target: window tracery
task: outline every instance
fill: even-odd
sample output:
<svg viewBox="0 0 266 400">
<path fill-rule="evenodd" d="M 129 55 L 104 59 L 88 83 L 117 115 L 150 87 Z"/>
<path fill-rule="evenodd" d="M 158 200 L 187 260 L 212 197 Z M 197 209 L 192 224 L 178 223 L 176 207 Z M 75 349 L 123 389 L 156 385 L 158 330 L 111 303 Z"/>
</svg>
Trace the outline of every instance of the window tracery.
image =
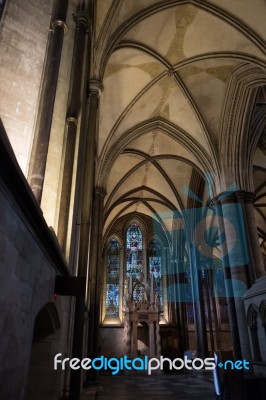
<svg viewBox="0 0 266 400">
<path fill-rule="evenodd" d="M 155 294 L 159 297 L 161 306 L 163 305 L 162 286 L 162 258 L 161 247 L 158 241 L 154 239 L 153 239 L 150 243 L 148 251 L 149 261 L 149 272 L 153 277 L 155 285 Z"/>
<path fill-rule="evenodd" d="M 141 226 L 135 221 L 125 228 L 124 245 L 124 252 L 118 241 L 114 238 L 107 241 L 106 268 L 105 302 L 103 319 L 107 323 L 114 317 L 121 317 L 121 309 L 125 290 L 132 293 L 133 302 L 139 302 L 145 299 L 150 299 L 153 293 L 154 298 L 158 298 L 161 310 L 163 310 L 162 258 L 162 248 L 160 242 L 154 238 L 146 244 L 146 239 Z M 125 286 L 120 285 L 123 281 Z"/>
<path fill-rule="evenodd" d="M 107 255 L 106 286 L 106 298 L 105 302 L 106 310 L 106 316 L 113 317 L 119 315 L 119 301 L 120 289 L 119 284 L 120 266 L 120 262 L 119 245 L 117 239 L 111 239 L 108 245 Z"/>
<path fill-rule="evenodd" d="M 143 237 L 142 232 L 139 226 L 135 222 L 128 227 L 126 235 L 126 276 L 128 277 L 132 276 L 134 282 L 139 274 L 143 274 Z"/>
</svg>

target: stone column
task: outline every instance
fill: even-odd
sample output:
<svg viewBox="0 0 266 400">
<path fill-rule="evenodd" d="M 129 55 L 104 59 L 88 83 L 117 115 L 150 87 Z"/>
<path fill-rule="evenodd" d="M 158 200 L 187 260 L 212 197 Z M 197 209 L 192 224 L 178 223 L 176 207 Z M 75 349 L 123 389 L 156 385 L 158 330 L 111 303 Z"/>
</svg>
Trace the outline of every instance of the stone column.
<svg viewBox="0 0 266 400">
<path fill-rule="evenodd" d="M 132 332 L 132 346 L 131 350 L 132 354 L 133 357 L 137 357 L 137 340 L 138 342 L 137 335 L 137 327 L 138 323 L 137 319 L 134 319 L 132 322 L 133 327 Z"/>
<path fill-rule="evenodd" d="M 161 354 L 161 345 L 160 330 L 159 321 L 160 320 L 156 321 L 156 355 L 158 358 Z"/>
<path fill-rule="evenodd" d="M 84 328 L 85 302 L 85 297 L 76 297 L 75 307 L 74 324 L 73 334 L 72 353 L 72 358 L 76 358 L 83 359 L 83 346 Z M 70 369 L 70 388 L 69 399 L 72 400 L 80 400 L 81 375 L 81 369 L 76 370 Z"/>
<path fill-rule="evenodd" d="M 253 205 L 255 198 L 255 194 L 250 192 L 243 192 L 244 203 L 246 220 L 247 232 L 249 236 L 250 243 L 252 256 L 253 260 L 253 266 L 254 270 L 255 278 L 256 279 L 263 277 L 265 273 L 263 262 L 259 240 L 256 221 L 254 211 L 254 205 Z"/>
<path fill-rule="evenodd" d="M 178 332 L 178 336 L 180 336 L 180 329 L 181 329 L 179 317 L 180 315 L 180 293 L 178 289 L 178 283 L 179 285 L 178 277 L 179 279 L 178 272 L 178 267 L 179 247 L 179 243 L 178 243 L 180 235 L 179 234 L 179 228 L 178 224 L 179 218 L 179 214 L 174 220 L 172 239 L 172 253 L 170 259 L 169 267 L 168 272 L 168 288 L 167 292 L 170 311 L 170 317 L 169 322 L 172 324 L 177 326 Z"/>
<path fill-rule="evenodd" d="M 94 198 L 92 218 L 92 225 L 90 245 L 90 257 L 88 277 L 88 322 L 89 326 L 88 339 L 88 357 L 92 359 L 98 356 L 98 330 L 100 319 L 100 299 L 102 292 L 101 278 L 103 273 L 102 268 L 102 239 L 103 217 L 104 198 L 106 193 L 104 189 L 100 187 L 96 187 L 94 191 Z M 87 375 L 89 382 L 96 381 L 98 374 L 94 371 L 90 371 Z"/>
<path fill-rule="evenodd" d="M 172 325 L 176 325 L 177 318 L 176 305 L 177 299 L 175 275 L 176 267 L 176 262 L 173 257 L 172 254 L 169 258 L 169 267 L 167 275 L 167 298 L 169 310 L 169 323 Z"/>
<path fill-rule="evenodd" d="M 255 281 L 255 268 L 252 250 L 251 243 L 251 238 L 248 224 L 245 204 L 245 200 L 247 200 L 249 196 L 247 197 L 245 191 L 237 191 L 235 194 L 235 201 L 242 206 L 241 207 L 238 211 L 239 213 L 239 218 L 242 223 L 242 227 L 244 232 L 243 237 L 243 243 L 245 244 L 246 250 L 247 265 L 246 270 L 247 277 L 248 283 L 248 287 L 252 285 Z"/>
<path fill-rule="evenodd" d="M 86 277 L 88 268 L 88 253 L 90 233 L 90 227 L 94 185 L 95 175 L 96 142 L 98 134 L 98 115 L 99 99 L 101 92 L 103 89 L 102 83 L 96 80 L 91 80 L 89 84 L 89 94 L 87 106 L 87 114 L 85 128 L 81 134 L 79 146 L 79 161 L 77 170 L 78 178 L 76 212 L 81 216 L 78 219 L 77 223 L 80 229 L 79 236 L 80 236 L 79 245 L 79 274 Z"/>
<path fill-rule="evenodd" d="M 130 315 L 127 315 L 126 318 L 126 355 L 130 357 L 131 355 L 131 326 Z"/>
<path fill-rule="evenodd" d="M 223 264 L 225 272 L 227 295 L 230 299 L 230 304 L 231 310 L 229 313 L 229 318 L 234 349 L 235 358 L 244 359 L 251 359 L 251 353 L 248 334 L 244 305 L 242 297 L 250 286 L 251 275 L 249 268 L 249 242 L 245 226 L 245 211 L 239 197 L 234 193 L 224 197 L 222 195 L 221 204 L 222 218 L 219 218 L 221 224 L 223 222 L 223 231 L 225 236 L 225 240 L 222 246 L 223 256 Z"/>
<path fill-rule="evenodd" d="M 149 322 L 149 341 L 150 355 L 151 357 L 155 357 L 156 356 L 155 351 L 155 341 L 154 322 L 153 320 Z"/>
<path fill-rule="evenodd" d="M 210 303 L 212 312 L 213 320 L 214 318 L 215 334 L 216 346 L 214 346 L 214 349 L 219 349 L 221 348 L 220 329 L 217 313 L 217 307 L 214 288 L 214 266 L 212 265 L 212 261 L 208 261 L 210 262 L 207 262 L 207 268 L 208 286 L 208 290 L 210 299 Z M 211 319 L 210 324 L 212 324 L 212 320 Z"/>
<path fill-rule="evenodd" d="M 184 258 L 185 234 L 184 233 L 184 223 L 183 219 L 178 213 L 175 217 L 173 224 L 173 240 L 172 244 L 173 252 L 173 265 L 174 269 L 173 272 L 174 276 L 175 294 L 175 308 L 178 342 L 179 342 L 178 349 L 180 354 L 184 354 L 184 352 L 188 345 L 188 340 L 186 328 L 186 317 L 185 294 L 185 290 L 184 286 L 185 282 L 185 273 L 183 260 Z"/>
<path fill-rule="evenodd" d="M 29 178 L 30 186 L 39 205 L 41 201 L 45 172 L 48 150 L 54 107 L 60 63 L 63 43 L 63 37 L 67 30 L 65 21 L 66 19 L 68 4 L 68 0 L 57 0 L 55 4 L 52 15 L 47 47 L 46 58 L 40 92 L 39 104 L 37 114 L 37 119 L 34 132 L 34 142 L 31 157 L 31 161 L 29 173 Z"/>
<path fill-rule="evenodd" d="M 73 171 L 74 161 L 74 157 L 76 145 L 77 127 L 79 115 L 83 115 L 85 112 L 83 103 L 84 91 L 84 86 L 83 68 L 86 81 L 87 83 L 88 67 L 88 53 L 90 53 L 90 48 L 85 49 L 86 42 L 86 38 L 89 26 L 89 17 L 87 13 L 82 10 L 78 10 L 73 16 L 76 23 L 76 27 L 70 85 L 68 97 L 68 102 L 65 129 L 65 133 L 64 156 L 62 169 L 63 171 L 61 196 L 60 201 L 58 225 L 58 238 L 64 251 L 65 250 L 68 222 Z"/>
<path fill-rule="evenodd" d="M 79 145 L 79 151 L 77 173 L 77 180 L 75 198 L 73 224 L 72 233 L 74 240 L 73 241 L 72 254 L 70 254 L 70 264 L 74 263 L 74 254 L 78 253 L 78 258 L 77 262 L 78 266 L 77 271 L 78 276 L 86 277 L 88 273 L 89 241 L 91 232 L 90 228 L 94 181 L 94 167 L 96 151 L 97 124 L 98 118 L 98 106 L 101 84 L 97 81 L 92 81 L 97 83 L 91 85 L 88 99 L 87 100 L 86 120 L 84 124 L 85 128 L 81 130 Z M 71 370 L 70 393 L 70 399 L 73 400 L 79 399 L 81 372 L 80 370 L 75 371 Z M 84 327 L 84 312 L 82 317 L 75 322 L 73 342 L 78 348 L 79 356 L 76 355 L 77 358 L 82 358 L 83 340 L 78 343 L 75 334 L 75 329 L 83 331 Z M 76 313 L 80 316 L 80 312 L 76 305 Z"/>
<path fill-rule="evenodd" d="M 191 273 L 192 289 L 192 293 L 194 309 L 194 317 L 196 333 L 197 341 L 197 356 L 203 358 L 207 357 L 208 349 L 208 345 L 206 323 L 205 317 L 204 302 L 202 294 L 202 289 L 200 284 L 199 273 L 199 261 L 196 247 L 193 242 L 189 242 L 189 250 Z"/>
<path fill-rule="evenodd" d="M 185 350 L 188 349 L 189 344 L 188 343 L 187 325 L 186 308 L 186 298 L 185 287 L 186 283 L 184 263 L 184 256 L 182 251 L 178 256 L 183 258 L 177 258 L 177 283 L 178 287 L 177 294 L 177 298 L 176 300 L 178 304 L 177 305 L 178 316 L 177 321 L 178 330 L 179 346 L 179 350 L 181 354 L 184 354 Z M 183 240 L 180 244 L 183 248 L 184 246 Z"/>
<path fill-rule="evenodd" d="M 223 218 L 222 213 L 222 208 L 220 203 L 218 200 L 214 200 L 213 203 L 215 205 L 216 213 L 218 217 L 217 223 L 219 227 L 220 233 L 220 243 L 222 259 L 223 268 L 225 281 L 225 287 L 227 300 L 228 310 L 228 314 L 232 340 L 233 348 L 235 359 L 241 359 L 242 356 L 241 351 L 240 340 L 237 322 L 236 309 L 234 299 L 232 295 L 233 290 L 232 285 L 231 271 L 228 259 L 228 252 L 226 240 L 222 237 L 225 231 Z"/>
<path fill-rule="evenodd" d="M 260 350 L 259 342 L 258 338 L 257 325 L 252 325 L 254 326 L 250 326 L 250 331 L 252 343 L 253 347 L 254 361 L 262 361 Z"/>
</svg>

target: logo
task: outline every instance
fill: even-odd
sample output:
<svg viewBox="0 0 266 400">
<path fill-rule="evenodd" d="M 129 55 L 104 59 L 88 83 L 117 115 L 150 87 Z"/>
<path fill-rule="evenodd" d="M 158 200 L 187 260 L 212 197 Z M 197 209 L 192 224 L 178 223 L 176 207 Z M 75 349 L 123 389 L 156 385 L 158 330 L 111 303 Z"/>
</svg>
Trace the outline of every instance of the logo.
<svg viewBox="0 0 266 400">
<path fill-rule="evenodd" d="M 147 356 L 132 359 L 125 356 L 118 358 L 113 357 L 109 358 L 102 356 L 93 359 L 85 358 L 81 360 L 77 358 L 67 358 L 61 359 L 62 353 L 57 353 L 54 358 L 54 368 L 56 371 L 60 365 L 62 370 L 65 370 L 67 366 L 74 370 L 82 369 L 87 370 L 93 369 L 96 370 L 112 370 L 112 375 L 116 375 L 121 371 L 126 370 L 147 371 L 148 375 L 152 375 L 152 371 L 159 370 L 163 370 L 165 365 L 171 370 L 180 370 L 184 368 L 188 370 L 213 370 L 218 367 L 226 370 L 230 368 L 231 370 L 236 369 L 238 370 L 245 369 L 249 370 L 249 362 L 245 360 L 244 361 L 240 360 L 235 361 L 227 360 L 224 364 L 220 362 L 217 366 L 215 362 L 215 358 L 207 358 L 203 359 L 199 358 L 190 359 L 189 357 L 171 359 L 161 356 L 157 358 L 150 358 Z"/>
<path fill-rule="evenodd" d="M 199 294 L 195 278 L 199 274 L 203 279 L 206 274 L 207 270 L 216 269 L 219 264 L 224 268 L 228 268 L 232 269 L 241 266 L 247 265 L 249 261 L 247 247 L 244 218 L 241 204 L 236 202 L 225 204 L 218 206 L 213 205 L 203 206 L 203 202 L 188 188 L 184 187 L 182 191 L 189 197 L 197 201 L 202 207 L 165 212 L 156 214 L 154 220 L 160 220 L 166 231 L 169 241 L 173 243 L 177 242 L 177 238 L 185 250 L 186 256 L 178 259 L 179 254 L 169 254 L 170 258 L 170 267 L 167 271 L 163 271 L 162 274 L 187 274 L 192 278 L 191 283 L 193 287 L 193 293 L 191 286 L 187 283 L 177 283 L 167 286 L 166 297 L 169 302 L 186 302 L 199 300 Z M 224 280 L 224 292 L 214 292 L 212 296 L 219 297 L 241 297 L 246 293 L 247 287 L 244 281 L 233 278 Z M 223 193 L 223 199 L 237 191 L 236 185 L 232 185 L 228 190 Z M 154 232 L 158 231 L 160 224 L 154 224 Z M 230 240 L 225 238 L 230 231 Z"/>
</svg>

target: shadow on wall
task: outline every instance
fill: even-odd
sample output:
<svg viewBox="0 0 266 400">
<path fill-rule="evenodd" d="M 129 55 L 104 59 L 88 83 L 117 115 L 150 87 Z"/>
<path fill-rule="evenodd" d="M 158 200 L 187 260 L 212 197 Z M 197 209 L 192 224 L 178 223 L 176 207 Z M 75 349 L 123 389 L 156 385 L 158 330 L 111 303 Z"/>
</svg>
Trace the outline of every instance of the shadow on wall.
<svg viewBox="0 0 266 400">
<path fill-rule="evenodd" d="M 60 330 L 60 323 L 58 314 L 55 305 L 52 303 L 47 303 L 40 311 L 36 317 L 35 321 L 31 355 L 29 369 L 25 400 L 53 400 L 58 399 L 59 395 L 60 378 L 59 371 L 55 371 L 53 367 L 53 360 L 59 346 Z"/>
</svg>

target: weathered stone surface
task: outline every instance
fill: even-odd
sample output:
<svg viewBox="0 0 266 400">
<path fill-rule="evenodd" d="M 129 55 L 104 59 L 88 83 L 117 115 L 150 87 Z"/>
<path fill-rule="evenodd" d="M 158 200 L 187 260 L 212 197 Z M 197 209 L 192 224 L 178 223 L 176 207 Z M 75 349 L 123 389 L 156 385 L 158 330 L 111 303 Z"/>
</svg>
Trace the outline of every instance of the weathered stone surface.
<svg viewBox="0 0 266 400">
<path fill-rule="evenodd" d="M 27 172 L 32 140 L 33 127 L 37 106 L 37 102 L 48 33 L 50 16 L 53 1 L 28 0 L 22 2 L 18 0 L 11 0 L 6 3 L 6 8 L 0 28 L 0 113 L 15 152 L 23 172 Z"/>
</svg>

